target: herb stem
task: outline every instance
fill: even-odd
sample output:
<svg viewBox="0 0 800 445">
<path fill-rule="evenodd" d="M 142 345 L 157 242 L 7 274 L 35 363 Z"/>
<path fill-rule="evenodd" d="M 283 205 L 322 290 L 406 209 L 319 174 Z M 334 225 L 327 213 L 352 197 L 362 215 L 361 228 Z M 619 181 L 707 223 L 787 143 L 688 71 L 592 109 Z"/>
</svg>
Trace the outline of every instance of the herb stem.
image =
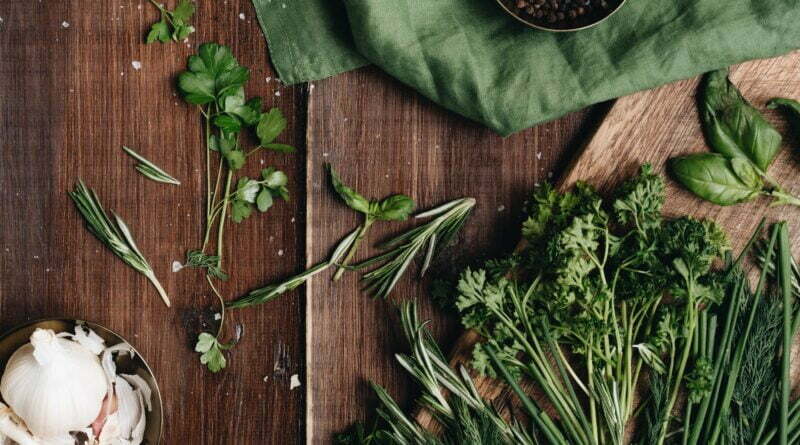
<svg viewBox="0 0 800 445">
<path fill-rule="evenodd" d="M 779 247 L 780 271 L 779 275 L 783 301 L 783 336 L 781 388 L 779 441 L 780 445 L 788 445 L 788 412 L 790 392 L 790 366 L 792 338 L 792 309 L 791 266 L 791 256 L 787 225 L 786 222 L 780 222 L 779 227 Z"/>
<path fill-rule="evenodd" d="M 206 278 L 215 295 L 218 299 L 220 304 L 221 309 L 220 314 L 220 321 L 215 338 L 219 340 L 222 333 L 225 320 L 225 310 L 226 306 L 223 298 L 213 283 L 210 275 L 206 275 Z"/>
<path fill-rule="evenodd" d="M 216 266 L 221 268 L 223 251 L 224 230 L 225 220 L 229 199 L 228 195 L 232 178 L 232 171 L 228 168 L 225 190 L 225 194 L 223 200 L 223 205 L 217 233 L 217 254 L 218 258 Z"/>
<path fill-rule="evenodd" d="M 332 279 L 334 281 L 338 281 L 342 276 L 346 269 L 346 267 L 354 255 L 369 228 L 374 222 L 374 218 L 368 215 L 367 215 L 364 222 L 358 230 L 356 237 L 343 260 L 338 264 L 338 268 Z"/>
</svg>

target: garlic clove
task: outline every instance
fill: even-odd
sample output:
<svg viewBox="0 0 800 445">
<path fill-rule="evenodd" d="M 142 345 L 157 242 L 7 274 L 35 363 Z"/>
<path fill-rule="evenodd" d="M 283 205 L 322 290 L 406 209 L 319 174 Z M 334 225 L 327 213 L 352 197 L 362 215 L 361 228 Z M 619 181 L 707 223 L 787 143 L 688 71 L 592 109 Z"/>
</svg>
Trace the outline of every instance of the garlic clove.
<svg viewBox="0 0 800 445">
<path fill-rule="evenodd" d="M 143 378 L 138 375 L 124 374 L 120 374 L 119 376 L 125 379 L 132 385 L 134 389 L 139 390 L 142 394 L 143 398 L 147 411 L 152 411 L 152 391 L 149 385 Z"/>
<path fill-rule="evenodd" d="M 102 430 L 104 426 L 108 416 L 117 411 L 118 407 L 117 398 L 112 389 L 105 398 L 100 412 L 97 417 L 91 425 L 91 430 L 94 436 L 98 436 Z"/>
<path fill-rule="evenodd" d="M 19 445 L 39 445 L 38 441 L 30 434 L 24 423 L 9 407 L 4 404 L 0 403 L 0 437 L 1 439 L 0 444 L 4 445 L 8 442 Z"/>
<path fill-rule="evenodd" d="M 82 325 L 76 325 L 74 334 L 71 335 L 72 339 L 83 346 L 92 351 L 95 355 L 99 355 L 106 349 L 105 344 L 105 340 L 94 332 L 94 331 Z"/>
<path fill-rule="evenodd" d="M 116 371 L 116 365 L 113 358 L 114 354 L 128 354 L 133 358 L 135 354 L 133 347 L 126 343 L 119 343 L 119 344 L 106 348 L 102 354 L 102 366 L 108 381 L 112 383 L 117 379 Z"/>
</svg>

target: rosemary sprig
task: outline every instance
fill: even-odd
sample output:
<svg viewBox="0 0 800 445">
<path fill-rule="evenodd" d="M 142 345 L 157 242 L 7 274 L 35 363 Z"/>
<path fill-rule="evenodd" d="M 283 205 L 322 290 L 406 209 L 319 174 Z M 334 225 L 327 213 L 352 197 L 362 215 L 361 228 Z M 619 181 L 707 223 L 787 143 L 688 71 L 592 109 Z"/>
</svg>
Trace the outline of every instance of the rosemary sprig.
<svg viewBox="0 0 800 445">
<path fill-rule="evenodd" d="M 136 169 L 144 176 L 154 181 L 164 183 L 176 185 L 180 185 L 180 181 L 170 175 L 147 159 L 140 155 L 130 148 L 126 146 L 122 146 L 122 149 L 129 155 L 140 162 L 136 165 Z"/>
<path fill-rule="evenodd" d="M 339 243 L 330 257 L 327 261 L 320 263 L 297 275 L 293 276 L 282 282 L 266 286 L 252 291 L 247 295 L 226 305 L 229 308 L 242 308 L 260 304 L 267 302 L 290 290 L 293 290 L 306 282 L 312 277 L 324 271 L 333 265 L 338 263 L 352 244 L 358 235 L 359 230 L 355 230 L 348 235 Z"/>
<path fill-rule="evenodd" d="M 114 216 L 114 223 L 108 216 L 95 192 L 87 187 L 80 179 L 73 190 L 69 194 L 85 221 L 90 232 L 124 262 L 148 278 L 155 287 L 165 304 L 169 307 L 170 301 L 165 291 L 155 275 L 151 267 L 136 245 L 129 229 L 125 222 L 117 215 L 112 212 Z"/>
<path fill-rule="evenodd" d="M 463 225 L 475 204 L 475 200 L 471 198 L 463 198 L 450 202 L 428 211 L 418 214 L 416 218 L 426 218 L 436 216 L 432 221 L 411 230 L 385 243 L 383 247 L 392 250 L 352 266 L 355 270 L 379 263 L 386 263 L 374 270 L 364 274 L 363 279 L 367 284 L 367 290 L 373 292 L 375 296 L 385 298 L 392 290 L 411 262 L 424 247 L 426 251 L 421 271 L 421 276 L 425 274 L 434 256 L 447 244 Z"/>
</svg>

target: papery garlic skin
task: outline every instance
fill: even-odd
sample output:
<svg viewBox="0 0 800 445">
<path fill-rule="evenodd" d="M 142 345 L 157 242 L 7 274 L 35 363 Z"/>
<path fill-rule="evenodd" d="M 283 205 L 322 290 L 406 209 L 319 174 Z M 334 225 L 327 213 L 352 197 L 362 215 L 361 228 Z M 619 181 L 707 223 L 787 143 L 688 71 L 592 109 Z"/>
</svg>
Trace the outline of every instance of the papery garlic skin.
<svg viewBox="0 0 800 445">
<path fill-rule="evenodd" d="M 24 421 L 31 433 L 45 443 L 56 443 L 70 432 L 83 429 L 92 423 L 100 411 L 103 400 L 108 390 L 107 380 L 99 359 L 93 352 L 78 343 L 65 338 L 60 338 L 50 329 L 38 329 L 31 335 L 31 342 L 18 349 L 9 360 L 0 383 L 0 394 L 16 415 Z"/>
</svg>

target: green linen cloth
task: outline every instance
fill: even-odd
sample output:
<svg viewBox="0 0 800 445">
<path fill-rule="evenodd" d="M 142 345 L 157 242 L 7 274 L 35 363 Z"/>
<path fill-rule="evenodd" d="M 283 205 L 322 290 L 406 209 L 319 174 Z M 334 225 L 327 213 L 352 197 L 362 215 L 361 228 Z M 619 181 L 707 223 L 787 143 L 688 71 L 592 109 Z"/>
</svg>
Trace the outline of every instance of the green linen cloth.
<svg viewBox="0 0 800 445">
<path fill-rule="evenodd" d="M 362 63 L 349 45 L 353 41 L 360 55 L 435 102 L 506 135 L 602 101 L 747 60 L 778 55 L 800 47 L 800 2 L 796 0 L 628 0 L 618 13 L 594 28 L 571 33 L 553 33 L 529 29 L 509 17 L 493 0 L 342 0 L 288 0 L 286 8 L 275 8 L 282 0 L 255 0 L 277 69 L 284 81 L 297 82 L 335 74 Z M 280 10 L 298 8 L 295 14 Z M 294 29 L 292 35 L 279 30 Z M 348 25 L 351 36 L 345 36 Z"/>
</svg>

